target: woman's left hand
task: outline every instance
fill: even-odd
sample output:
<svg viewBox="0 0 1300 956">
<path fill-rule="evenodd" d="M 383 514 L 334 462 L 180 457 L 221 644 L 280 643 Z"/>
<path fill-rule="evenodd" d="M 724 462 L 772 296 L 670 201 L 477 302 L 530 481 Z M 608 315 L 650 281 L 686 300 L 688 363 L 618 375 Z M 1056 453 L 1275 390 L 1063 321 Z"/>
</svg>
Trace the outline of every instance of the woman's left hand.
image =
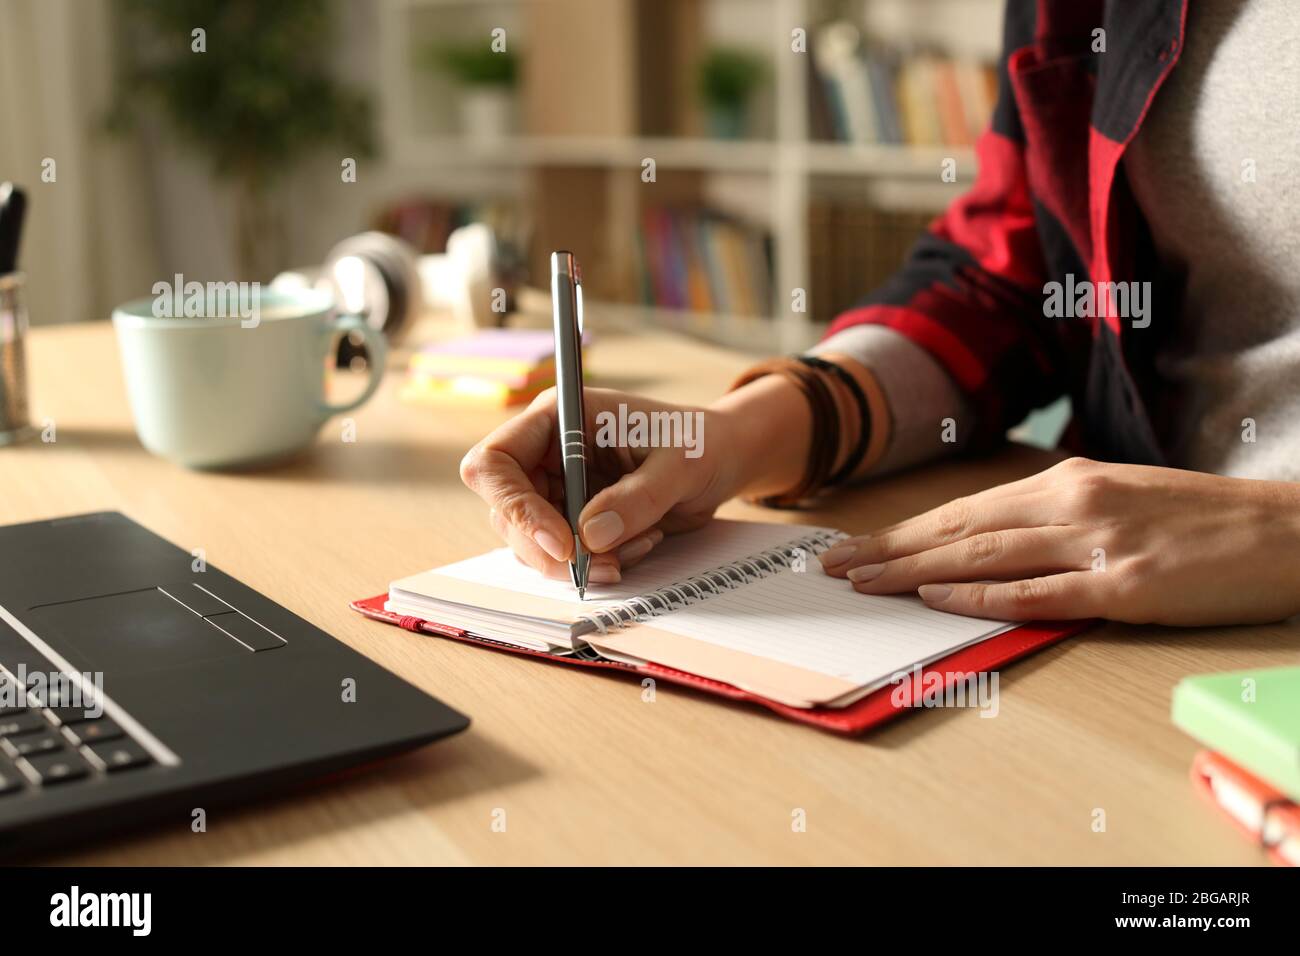
<svg viewBox="0 0 1300 956">
<path fill-rule="evenodd" d="M 1169 468 L 1099 463 L 1075 457 L 1034 476 L 960 499 L 870 535 L 850 539 L 820 556 L 827 574 L 848 578 L 855 590 L 867 595 L 917 591 L 930 607 L 961 614 L 1007 620 L 1102 618 L 1134 623 L 1205 625 L 1276 621 L 1300 612 L 1300 484 L 1230 478 Z"/>
</svg>

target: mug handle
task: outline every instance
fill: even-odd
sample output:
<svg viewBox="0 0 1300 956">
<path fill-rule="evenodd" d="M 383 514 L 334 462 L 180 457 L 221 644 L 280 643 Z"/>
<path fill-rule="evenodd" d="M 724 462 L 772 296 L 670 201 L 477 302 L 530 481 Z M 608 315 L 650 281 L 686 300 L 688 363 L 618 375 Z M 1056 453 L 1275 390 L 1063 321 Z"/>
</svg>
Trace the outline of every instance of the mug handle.
<svg viewBox="0 0 1300 956">
<path fill-rule="evenodd" d="M 335 316 L 328 326 L 327 333 L 332 338 L 336 333 L 347 334 L 358 331 L 362 334 L 366 350 L 369 379 L 365 388 L 358 397 L 347 403 L 336 405 L 322 401 L 318 403 L 325 418 L 350 411 L 359 407 L 372 397 L 380 384 L 385 370 L 388 343 L 382 333 L 375 330 L 361 318 L 355 315 L 340 314 Z"/>
</svg>

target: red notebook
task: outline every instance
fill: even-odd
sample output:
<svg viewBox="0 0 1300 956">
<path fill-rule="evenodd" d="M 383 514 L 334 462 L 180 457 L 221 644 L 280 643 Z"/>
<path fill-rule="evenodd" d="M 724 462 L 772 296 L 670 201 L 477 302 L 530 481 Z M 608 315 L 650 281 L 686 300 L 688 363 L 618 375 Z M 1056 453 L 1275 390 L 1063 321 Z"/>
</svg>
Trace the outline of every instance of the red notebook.
<svg viewBox="0 0 1300 956">
<path fill-rule="evenodd" d="M 589 602 L 579 604 L 568 583 L 547 581 L 523 567 L 504 549 L 393 582 L 388 593 L 352 603 L 354 609 L 371 618 L 419 632 L 562 663 L 625 672 L 703 690 L 728 699 L 761 705 L 787 718 L 849 735 L 940 700 L 967 702 L 989 685 L 977 677 L 1083 629 L 1089 622 L 1013 624 L 977 620 L 933 611 L 914 598 L 871 596 L 853 592 L 845 581 L 825 576 L 814 556 L 845 536 L 829 529 L 717 520 L 703 530 L 668 539 L 615 585 L 595 589 Z"/>
<path fill-rule="evenodd" d="M 481 638 L 455 628 L 383 610 L 388 594 L 355 601 L 349 606 L 370 618 L 416 632 L 457 640 L 495 650 L 510 652 L 560 664 L 624 671 L 639 678 L 647 676 L 711 693 L 728 699 L 763 706 L 787 718 L 827 730 L 853 735 L 912 711 L 913 688 L 931 686 L 934 680 L 942 679 L 944 690 L 971 673 L 994 670 L 1082 630 L 1092 622 L 1035 622 L 995 636 L 921 668 L 921 680 L 902 684 L 899 702 L 893 696 L 898 687 L 885 687 L 844 708 L 798 708 L 716 681 L 649 662 L 643 665 L 556 655 Z"/>
<path fill-rule="evenodd" d="M 1202 749 L 1194 758 L 1190 776 L 1198 792 L 1225 814 L 1247 839 L 1267 849 L 1272 859 L 1281 866 L 1300 866 L 1300 807 L 1280 791 L 1249 773 L 1218 753 Z"/>
</svg>

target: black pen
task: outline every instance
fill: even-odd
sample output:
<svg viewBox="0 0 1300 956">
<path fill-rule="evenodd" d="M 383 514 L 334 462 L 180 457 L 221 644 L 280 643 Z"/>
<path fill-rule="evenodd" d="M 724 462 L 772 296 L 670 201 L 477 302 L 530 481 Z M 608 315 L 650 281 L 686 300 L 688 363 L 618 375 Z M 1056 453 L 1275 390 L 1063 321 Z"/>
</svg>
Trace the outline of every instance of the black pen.
<svg viewBox="0 0 1300 956">
<path fill-rule="evenodd" d="M 26 204 L 24 191 L 10 182 L 0 183 L 0 276 L 16 270 Z"/>
<path fill-rule="evenodd" d="M 585 423 L 581 346 L 582 334 L 582 301 L 580 268 L 574 256 L 566 251 L 557 251 L 551 255 L 551 269 L 559 439 L 561 449 L 566 517 L 573 535 L 574 552 L 570 564 L 571 578 L 581 600 L 585 599 L 591 557 L 582 546 L 579 534 L 579 518 L 587 502 L 587 481 Z"/>
</svg>

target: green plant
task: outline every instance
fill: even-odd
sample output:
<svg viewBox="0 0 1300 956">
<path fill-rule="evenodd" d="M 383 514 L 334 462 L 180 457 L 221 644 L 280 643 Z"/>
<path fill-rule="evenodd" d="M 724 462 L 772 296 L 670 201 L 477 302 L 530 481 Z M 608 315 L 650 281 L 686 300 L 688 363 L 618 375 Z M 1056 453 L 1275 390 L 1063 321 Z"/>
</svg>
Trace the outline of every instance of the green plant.
<svg viewBox="0 0 1300 956">
<path fill-rule="evenodd" d="M 366 95 L 340 84 L 330 72 L 331 3 L 319 0 L 118 0 L 121 29 L 115 103 L 108 119 L 109 130 L 122 131 L 134 124 L 142 102 L 158 106 L 176 139 L 206 156 L 215 175 L 235 185 L 239 266 L 245 277 L 259 277 L 284 266 L 284 218 L 273 207 L 274 187 L 295 166 L 327 144 L 341 146 L 353 159 L 374 154 L 371 105 Z"/>
<path fill-rule="evenodd" d="M 735 111 L 744 109 L 753 93 L 767 77 L 767 63 L 762 57 L 746 50 L 735 48 L 716 48 L 705 55 L 699 64 L 697 82 L 699 93 L 705 104 L 711 109 Z"/>
<path fill-rule="evenodd" d="M 494 51 L 486 44 L 452 44 L 440 43 L 431 45 L 424 50 L 423 59 L 427 66 L 447 72 L 462 85 L 480 87 L 513 88 L 517 82 L 518 70 L 518 57 L 510 50 Z"/>
</svg>

